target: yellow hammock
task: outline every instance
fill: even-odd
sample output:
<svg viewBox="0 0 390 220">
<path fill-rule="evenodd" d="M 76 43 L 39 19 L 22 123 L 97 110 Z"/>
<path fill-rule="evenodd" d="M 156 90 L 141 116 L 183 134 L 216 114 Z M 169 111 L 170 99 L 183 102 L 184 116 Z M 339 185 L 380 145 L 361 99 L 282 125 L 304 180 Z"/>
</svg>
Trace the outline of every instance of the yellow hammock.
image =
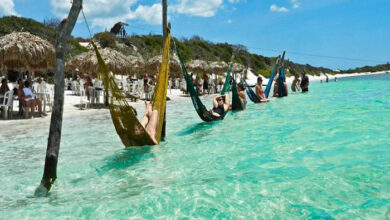
<svg viewBox="0 0 390 220">
<path fill-rule="evenodd" d="M 91 41 L 97 56 L 99 71 L 104 85 L 106 98 L 108 96 L 108 104 L 112 120 L 116 130 L 122 142 L 126 147 L 135 146 L 154 145 L 154 143 L 145 129 L 138 120 L 131 107 L 127 102 L 115 82 L 114 77 L 104 62 L 95 44 Z M 168 82 L 169 62 L 169 52 L 171 36 L 169 32 L 165 42 L 160 70 L 157 81 L 157 85 L 155 86 L 151 102 L 153 109 L 158 111 L 159 115 L 155 138 L 159 144 L 161 137 L 164 118 Z"/>
</svg>

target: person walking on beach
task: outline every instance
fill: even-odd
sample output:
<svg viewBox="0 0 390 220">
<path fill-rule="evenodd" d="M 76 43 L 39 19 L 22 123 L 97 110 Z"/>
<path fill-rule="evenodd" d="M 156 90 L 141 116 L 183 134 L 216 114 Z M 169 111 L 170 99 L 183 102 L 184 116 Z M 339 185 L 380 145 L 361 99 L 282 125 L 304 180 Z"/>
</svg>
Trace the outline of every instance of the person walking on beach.
<svg viewBox="0 0 390 220">
<path fill-rule="evenodd" d="M 300 86 L 299 88 L 300 80 L 298 75 L 294 75 L 294 80 L 292 82 L 291 89 L 293 92 L 300 91 Z"/>
<path fill-rule="evenodd" d="M 309 79 L 304 71 L 302 74 L 302 80 L 300 86 L 302 90 L 302 93 L 308 92 L 309 83 Z"/>
<path fill-rule="evenodd" d="M 263 87 L 262 89 L 262 84 L 263 80 L 261 76 L 260 75 L 257 79 L 257 83 L 255 89 L 256 95 L 259 100 L 263 103 L 264 102 L 269 102 L 269 99 L 266 98 L 264 92 Z"/>
</svg>

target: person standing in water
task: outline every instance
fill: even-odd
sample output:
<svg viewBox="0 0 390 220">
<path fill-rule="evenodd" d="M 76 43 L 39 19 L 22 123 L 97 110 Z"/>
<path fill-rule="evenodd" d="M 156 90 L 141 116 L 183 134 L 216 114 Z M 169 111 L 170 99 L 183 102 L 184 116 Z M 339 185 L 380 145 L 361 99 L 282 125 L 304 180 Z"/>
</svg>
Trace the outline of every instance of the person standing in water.
<svg viewBox="0 0 390 220">
<path fill-rule="evenodd" d="M 300 80 L 298 75 L 296 75 L 298 74 L 294 75 L 294 80 L 292 82 L 291 89 L 293 92 L 300 91 L 300 86 L 299 88 L 300 82 Z"/>
<path fill-rule="evenodd" d="M 308 92 L 309 83 L 309 79 L 304 71 L 302 74 L 302 80 L 300 86 L 302 90 L 302 93 Z"/>
</svg>

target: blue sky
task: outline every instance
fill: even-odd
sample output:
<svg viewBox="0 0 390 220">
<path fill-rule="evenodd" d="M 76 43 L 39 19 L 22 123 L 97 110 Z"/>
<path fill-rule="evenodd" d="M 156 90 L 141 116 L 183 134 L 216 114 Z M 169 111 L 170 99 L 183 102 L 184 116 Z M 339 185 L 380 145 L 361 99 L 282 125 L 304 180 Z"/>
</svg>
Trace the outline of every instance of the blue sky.
<svg viewBox="0 0 390 220">
<path fill-rule="evenodd" d="M 334 69 L 344 69 L 367 65 L 373 65 L 390 61 L 390 17 L 388 13 L 390 9 L 390 0 L 384 0 L 168 0 L 169 8 L 169 19 L 172 24 L 172 32 L 175 37 L 182 37 L 189 38 L 196 35 L 213 42 L 225 42 L 233 44 L 241 44 L 247 47 L 250 52 L 268 56 L 275 56 L 286 50 L 286 57 L 295 62 L 317 66 L 322 66 Z M 128 23 L 127 32 L 138 34 L 161 34 L 161 0 L 83 0 L 85 13 L 94 33 L 100 32 L 110 28 L 116 21 L 124 21 Z M 70 0 L 0 0 L 0 16 L 13 14 L 34 19 L 41 22 L 45 19 L 62 18 L 67 14 L 70 7 Z M 88 37 L 85 25 L 80 18 L 72 34 L 74 36 Z M 330 57 L 351 58 L 349 59 L 335 59 Z"/>
</svg>

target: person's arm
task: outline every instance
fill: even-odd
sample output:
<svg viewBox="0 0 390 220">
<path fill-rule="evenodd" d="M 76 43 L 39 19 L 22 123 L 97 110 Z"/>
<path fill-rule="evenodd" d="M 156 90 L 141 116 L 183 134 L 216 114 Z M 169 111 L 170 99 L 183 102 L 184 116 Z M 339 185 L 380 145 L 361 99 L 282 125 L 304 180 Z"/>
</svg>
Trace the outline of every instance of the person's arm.
<svg viewBox="0 0 390 220">
<path fill-rule="evenodd" d="M 246 97 L 244 91 L 240 91 L 239 94 L 239 96 L 242 98 L 240 99 L 246 100 Z"/>
<path fill-rule="evenodd" d="M 218 105 L 217 98 L 221 96 L 216 96 L 215 98 L 214 96 L 213 103 L 213 107 L 218 107 Z"/>
<path fill-rule="evenodd" d="M 286 92 L 286 96 L 288 96 L 288 88 L 287 83 L 284 83 L 285 90 Z"/>
<path fill-rule="evenodd" d="M 225 96 L 225 102 L 224 109 L 226 113 L 229 109 L 230 103 L 230 99 L 228 94 L 223 95 Z"/>
<path fill-rule="evenodd" d="M 255 88 L 256 96 L 260 99 L 261 99 L 260 88 L 257 84 Z"/>
</svg>

